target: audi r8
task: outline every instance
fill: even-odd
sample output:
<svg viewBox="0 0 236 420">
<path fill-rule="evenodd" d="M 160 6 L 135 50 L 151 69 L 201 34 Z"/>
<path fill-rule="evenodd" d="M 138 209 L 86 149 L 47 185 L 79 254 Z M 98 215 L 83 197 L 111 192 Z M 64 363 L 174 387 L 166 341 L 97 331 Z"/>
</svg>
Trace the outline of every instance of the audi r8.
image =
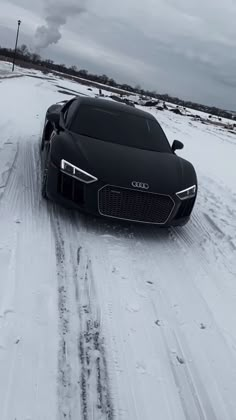
<svg viewBox="0 0 236 420">
<path fill-rule="evenodd" d="M 175 150 L 183 148 L 183 144 L 176 140 L 170 145 L 164 132 L 160 125 L 153 115 L 131 106 L 104 99 L 81 97 L 76 97 L 71 100 L 53 105 L 47 110 L 41 144 L 42 160 L 42 197 L 58 202 L 67 207 L 73 208 L 93 214 L 115 219 L 154 224 L 162 226 L 183 225 L 189 220 L 197 196 L 197 179 L 195 171 L 191 163 L 175 154 Z"/>
</svg>

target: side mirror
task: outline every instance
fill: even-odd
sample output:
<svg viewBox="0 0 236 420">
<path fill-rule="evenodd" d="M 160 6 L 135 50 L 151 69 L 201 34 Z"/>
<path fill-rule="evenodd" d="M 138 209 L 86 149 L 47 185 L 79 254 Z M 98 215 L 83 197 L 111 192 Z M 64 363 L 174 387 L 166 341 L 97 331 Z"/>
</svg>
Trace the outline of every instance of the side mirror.
<svg viewBox="0 0 236 420">
<path fill-rule="evenodd" d="M 174 140 L 173 144 L 172 145 L 172 151 L 174 152 L 176 150 L 180 150 L 184 148 L 184 144 L 181 142 L 177 140 Z"/>
</svg>

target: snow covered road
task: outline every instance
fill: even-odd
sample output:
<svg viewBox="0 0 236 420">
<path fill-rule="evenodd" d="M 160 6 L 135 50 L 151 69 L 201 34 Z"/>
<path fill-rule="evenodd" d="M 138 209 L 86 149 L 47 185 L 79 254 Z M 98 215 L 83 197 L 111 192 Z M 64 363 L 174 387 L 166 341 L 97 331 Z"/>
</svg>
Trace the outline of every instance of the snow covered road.
<svg viewBox="0 0 236 420">
<path fill-rule="evenodd" d="M 165 230 L 151 227 L 106 221 L 67 211 L 41 199 L 39 142 L 46 108 L 52 103 L 70 97 L 58 92 L 58 86 L 92 95 L 97 90 L 88 91 L 85 86 L 50 76 L 44 79 L 29 77 L 25 70 L 22 78 L 0 79 L 0 420 L 232 420 L 236 419 L 236 171 L 236 135 L 167 112 L 156 114 L 171 142 L 176 136 L 186 144 L 180 155 L 194 162 L 199 178 L 199 195 L 192 219 L 186 227 Z"/>
</svg>

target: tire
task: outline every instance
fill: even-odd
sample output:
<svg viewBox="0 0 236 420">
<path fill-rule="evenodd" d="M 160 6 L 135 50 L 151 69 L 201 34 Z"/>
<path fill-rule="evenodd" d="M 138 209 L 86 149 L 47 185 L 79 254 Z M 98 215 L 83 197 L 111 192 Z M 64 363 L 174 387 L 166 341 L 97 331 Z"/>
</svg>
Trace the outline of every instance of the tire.
<svg viewBox="0 0 236 420">
<path fill-rule="evenodd" d="M 47 122 L 44 128 L 42 137 L 41 142 L 41 151 L 43 151 L 46 143 L 51 140 L 54 129 L 51 123 Z"/>
</svg>

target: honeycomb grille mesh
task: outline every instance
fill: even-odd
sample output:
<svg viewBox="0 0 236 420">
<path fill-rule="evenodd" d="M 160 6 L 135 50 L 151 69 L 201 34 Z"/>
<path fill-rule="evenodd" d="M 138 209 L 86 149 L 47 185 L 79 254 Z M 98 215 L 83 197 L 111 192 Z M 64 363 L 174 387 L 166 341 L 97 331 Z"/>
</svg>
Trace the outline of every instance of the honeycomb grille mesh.
<svg viewBox="0 0 236 420">
<path fill-rule="evenodd" d="M 106 186 L 99 191 L 99 209 L 101 214 L 112 217 L 117 218 L 135 221 L 160 224 L 164 224 L 168 219 L 173 210 L 174 204 L 173 200 L 169 196 L 145 192 L 142 191 L 110 186 Z"/>
</svg>

